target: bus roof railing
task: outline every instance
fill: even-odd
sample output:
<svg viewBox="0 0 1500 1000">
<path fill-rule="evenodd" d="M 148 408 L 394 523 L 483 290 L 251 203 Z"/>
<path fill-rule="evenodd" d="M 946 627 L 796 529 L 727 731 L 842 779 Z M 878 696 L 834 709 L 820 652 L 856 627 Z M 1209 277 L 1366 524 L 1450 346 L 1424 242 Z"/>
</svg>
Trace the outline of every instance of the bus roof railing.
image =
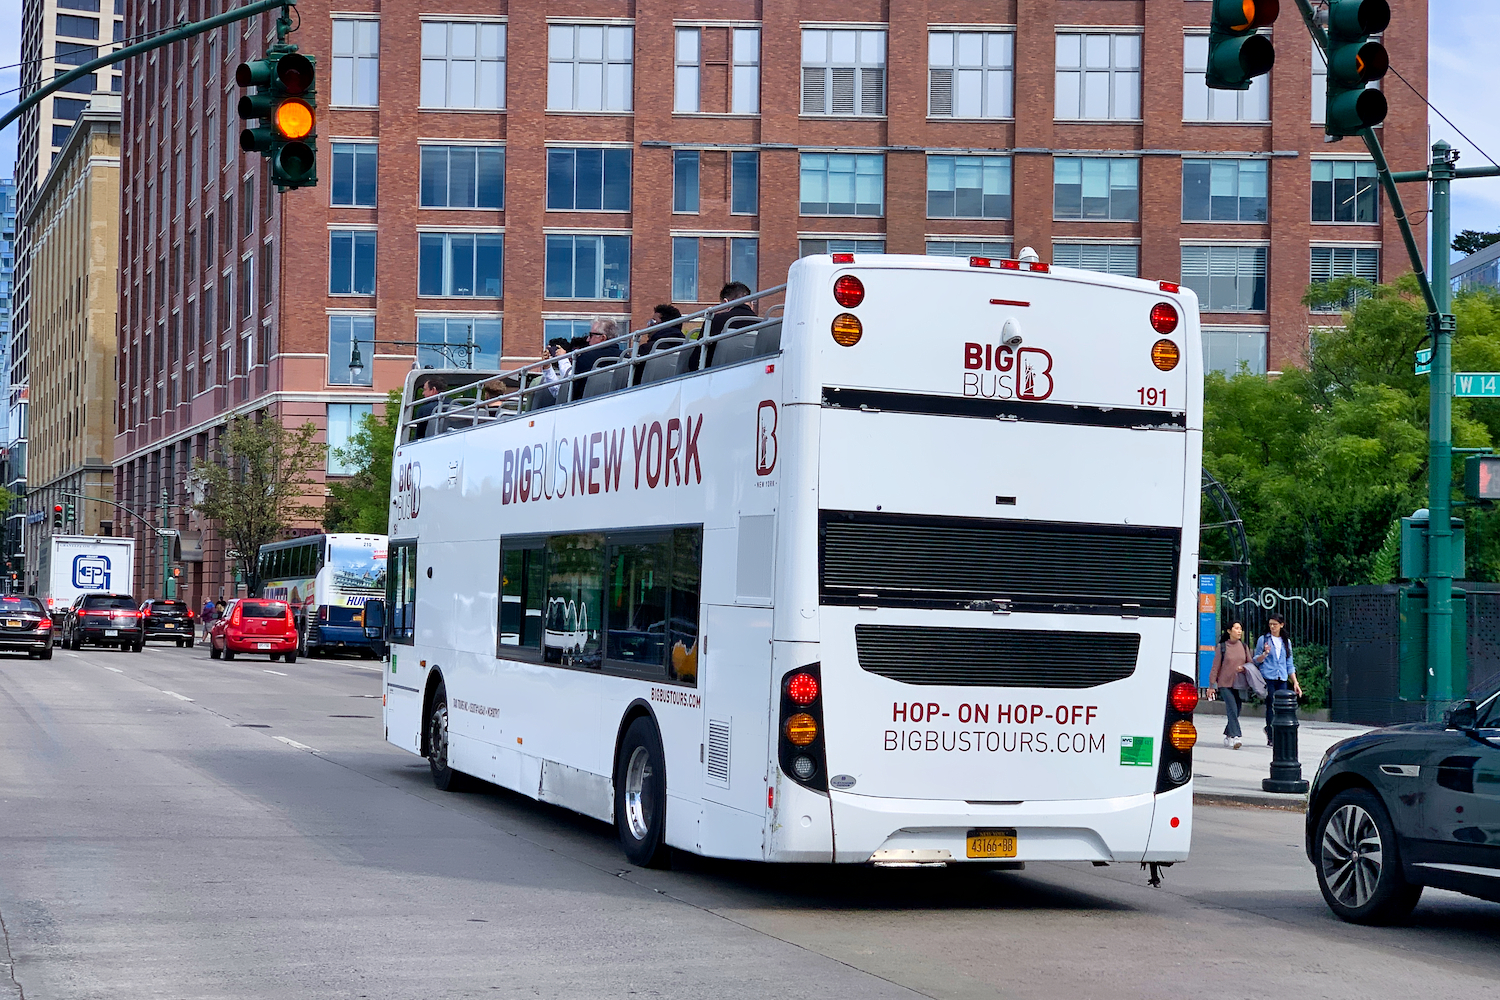
<svg viewBox="0 0 1500 1000">
<path fill-rule="evenodd" d="M 409 396 L 403 403 L 398 440 L 404 442 L 511 419 L 543 407 L 579 400 L 728 363 L 770 353 L 778 349 L 782 304 L 771 305 L 766 316 L 732 316 L 718 335 L 706 333 L 716 315 L 786 291 L 785 283 L 615 337 L 571 351 L 557 358 L 544 358 L 509 369 L 487 372 L 459 369 L 422 369 L 414 373 L 413 389 L 428 377 L 441 380 L 445 387 L 432 397 Z M 682 331 L 682 343 L 641 352 L 641 337 L 677 328 L 701 319 L 705 333 L 695 340 Z M 619 354 L 598 359 L 587 372 L 577 372 L 578 356 L 617 344 Z M 609 387 L 589 391 L 591 377 L 608 375 Z M 734 341 L 735 355 L 724 345 Z M 418 409 L 426 406 L 428 411 L 417 416 Z"/>
</svg>

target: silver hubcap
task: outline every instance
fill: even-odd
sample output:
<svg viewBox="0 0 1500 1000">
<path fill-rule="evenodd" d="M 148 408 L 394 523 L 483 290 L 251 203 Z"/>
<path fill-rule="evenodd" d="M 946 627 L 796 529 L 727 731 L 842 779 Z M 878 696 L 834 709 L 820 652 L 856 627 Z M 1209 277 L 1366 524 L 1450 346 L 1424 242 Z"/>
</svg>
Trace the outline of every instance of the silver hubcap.
<svg viewBox="0 0 1500 1000">
<path fill-rule="evenodd" d="M 1338 809 L 1326 824 L 1322 844 L 1322 870 L 1329 889 L 1339 902 L 1353 909 L 1361 908 L 1372 898 L 1380 879 L 1383 862 L 1383 847 L 1378 828 L 1372 816 L 1363 808 L 1354 804 L 1346 804 Z"/>
<path fill-rule="evenodd" d="M 431 720 L 430 743 L 430 761 L 440 768 L 447 768 L 448 712 L 445 703 L 436 707 Z"/>
<path fill-rule="evenodd" d="M 648 750 L 644 747 L 635 747 L 627 765 L 625 780 L 625 817 L 632 836 L 637 840 L 643 840 L 649 835 L 650 829 L 652 804 L 646 787 L 653 777 Z"/>
</svg>

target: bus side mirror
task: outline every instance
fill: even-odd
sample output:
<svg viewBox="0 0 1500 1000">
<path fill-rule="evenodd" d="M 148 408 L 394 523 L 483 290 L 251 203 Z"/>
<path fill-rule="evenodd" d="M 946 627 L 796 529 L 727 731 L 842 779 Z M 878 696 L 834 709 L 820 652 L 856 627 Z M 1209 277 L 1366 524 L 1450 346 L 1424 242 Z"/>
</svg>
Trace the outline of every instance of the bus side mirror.
<svg viewBox="0 0 1500 1000">
<path fill-rule="evenodd" d="M 384 601 L 377 599 L 366 601 L 363 607 L 363 622 L 365 635 L 369 638 L 379 638 L 383 637 L 386 619 Z"/>
</svg>

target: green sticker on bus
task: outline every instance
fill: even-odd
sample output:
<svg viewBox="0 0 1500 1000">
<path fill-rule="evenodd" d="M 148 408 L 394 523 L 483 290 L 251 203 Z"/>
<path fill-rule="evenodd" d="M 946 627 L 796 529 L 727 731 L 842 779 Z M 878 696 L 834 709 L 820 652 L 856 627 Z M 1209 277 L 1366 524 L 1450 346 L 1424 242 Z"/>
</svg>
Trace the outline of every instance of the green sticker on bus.
<svg viewBox="0 0 1500 1000">
<path fill-rule="evenodd" d="M 1151 766 L 1153 759 L 1154 738 L 1149 736 L 1121 736 L 1120 763 L 1125 766 Z"/>
</svg>

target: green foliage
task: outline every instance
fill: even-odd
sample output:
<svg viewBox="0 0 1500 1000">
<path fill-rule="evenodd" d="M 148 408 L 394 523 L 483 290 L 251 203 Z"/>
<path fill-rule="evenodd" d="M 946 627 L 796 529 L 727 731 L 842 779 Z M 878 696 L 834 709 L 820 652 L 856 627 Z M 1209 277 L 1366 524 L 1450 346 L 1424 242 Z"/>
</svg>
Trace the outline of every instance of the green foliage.
<svg viewBox="0 0 1500 1000">
<path fill-rule="evenodd" d="M 1280 378 L 1212 373 L 1205 381 L 1204 465 L 1230 492 L 1241 512 L 1251 550 L 1251 578 L 1256 586 L 1326 586 L 1393 580 L 1398 563 L 1393 524 L 1426 504 L 1428 378 L 1413 373 L 1413 353 L 1426 337 L 1426 309 L 1410 274 L 1390 285 L 1374 286 L 1352 280 L 1310 290 L 1308 302 L 1340 299 L 1356 286 L 1365 290 L 1341 325 L 1314 330 L 1302 366 L 1285 366 Z M 1500 295 L 1479 289 L 1459 295 L 1453 308 L 1459 321 L 1454 346 L 1454 370 L 1500 371 Z M 1469 579 L 1500 580 L 1500 512 L 1465 507 Z M 1453 404 L 1453 438 L 1456 447 L 1487 447 L 1500 438 L 1500 402 L 1460 399 Z M 1206 533 L 1204 558 L 1230 558 L 1223 533 Z M 1455 487 L 1461 487 L 1462 461 L 1455 462 Z"/>
<path fill-rule="evenodd" d="M 1466 229 L 1454 237 L 1451 245 L 1453 250 L 1468 255 L 1500 241 L 1500 232 L 1487 232 Z"/>
<path fill-rule="evenodd" d="M 308 502 L 317 485 L 310 473 L 323 462 L 325 447 L 313 441 L 318 429 L 310 422 L 290 429 L 263 411 L 253 417 L 235 416 L 219 438 L 217 453 L 194 462 L 194 474 L 203 484 L 203 500 L 193 505 L 198 512 L 217 522 L 218 532 L 236 553 L 252 594 L 259 588 L 256 563 L 259 548 L 287 531 L 297 521 L 316 521 L 321 514 L 321 506 Z"/>
<path fill-rule="evenodd" d="M 1380 547 L 1375 554 L 1367 583 L 1375 585 L 1381 585 L 1395 582 L 1399 569 L 1400 520 L 1392 522 Z"/>
<path fill-rule="evenodd" d="M 346 480 L 329 485 L 330 500 L 324 511 L 323 522 L 326 530 L 378 534 L 385 534 L 388 530 L 391 478 L 396 431 L 400 416 L 401 390 L 393 390 L 388 396 L 383 417 L 373 413 L 362 418 L 360 425 L 350 437 L 347 447 L 335 450 L 336 458 L 357 470 Z"/>
<path fill-rule="evenodd" d="M 1322 709 L 1330 707 L 1330 673 L 1327 647 L 1320 645 L 1300 645 L 1295 648 L 1294 656 L 1297 678 L 1304 694 L 1299 703 L 1302 709 Z"/>
</svg>

